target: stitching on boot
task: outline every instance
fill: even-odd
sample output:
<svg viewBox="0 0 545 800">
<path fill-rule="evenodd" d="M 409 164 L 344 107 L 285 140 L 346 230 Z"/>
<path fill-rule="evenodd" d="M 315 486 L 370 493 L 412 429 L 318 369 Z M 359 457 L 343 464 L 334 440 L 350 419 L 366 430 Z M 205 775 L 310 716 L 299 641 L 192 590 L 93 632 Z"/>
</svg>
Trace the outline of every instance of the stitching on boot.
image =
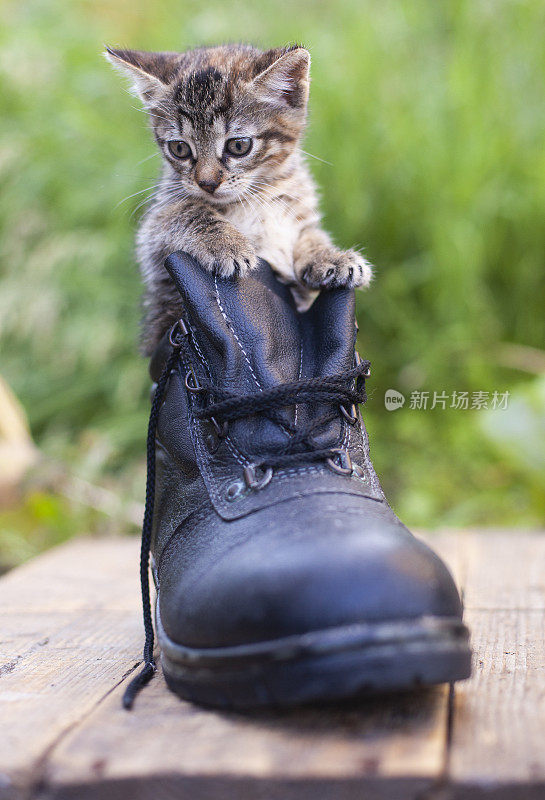
<svg viewBox="0 0 545 800">
<path fill-rule="evenodd" d="M 233 456 L 238 463 L 242 466 L 248 466 L 251 462 L 241 453 L 240 453 L 232 443 L 230 437 L 226 437 L 224 441 L 230 450 Z"/>
<path fill-rule="evenodd" d="M 214 481 L 214 477 L 208 466 L 207 460 L 194 423 L 192 413 L 188 414 L 189 429 L 195 452 L 201 463 L 201 467 L 203 471 L 208 478 L 209 482 L 209 490 L 216 502 L 220 503 L 220 497 L 216 489 Z M 183 359 L 179 360 L 183 365 L 185 370 L 187 367 L 187 362 Z M 191 401 L 188 405 L 188 411 L 192 412 L 192 406 Z"/>
<path fill-rule="evenodd" d="M 187 320 L 191 334 L 192 340 L 196 351 L 211 384 L 213 382 L 210 370 L 207 362 L 200 347 L 195 331 L 189 320 Z M 236 461 L 242 466 L 246 466 L 250 463 L 232 441 L 229 435 L 225 438 L 225 442 L 230 450 Z"/>
<path fill-rule="evenodd" d="M 217 281 L 217 276 L 214 274 L 214 281 L 216 293 L 216 300 L 221 313 L 229 329 L 232 333 L 242 352 L 256 384 L 261 391 L 264 391 L 253 369 L 248 356 L 232 324 L 225 312 L 221 303 Z"/>
<path fill-rule="evenodd" d="M 221 303 L 218 284 L 217 283 L 217 276 L 214 274 L 214 282 L 216 294 L 216 301 L 227 326 L 232 333 L 243 354 L 252 376 L 256 384 L 260 391 L 264 390 L 258 379 L 253 369 L 247 353 L 233 326 L 224 309 Z M 280 427 L 289 438 L 289 431 L 283 426 Z M 302 352 L 301 354 L 301 364 L 302 362 Z"/>
<path fill-rule="evenodd" d="M 343 442 L 343 448 L 349 450 L 351 441 L 351 426 L 347 423 L 342 422 L 345 426 L 345 432 Z"/>
<path fill-rule="evenodd" d="M 189 320 L 188 323 L 191 333 L 192 340 L 198 355 L 210 381 L 212 380 L 210 371 L 207 363 L 205 359 L 197 339 L 196 334 Z"/>
<path fill-rule="evenodd" d="M 301 380 L 302 376 L 303 360 L 303 341 L 301 337 L 300 352 L 300 360 L 298 376 L 298 380 Z M 298 410 L 298 404 L 295 404 L 294 419 L 294 425 L 297 426 Z"/>
</svg>

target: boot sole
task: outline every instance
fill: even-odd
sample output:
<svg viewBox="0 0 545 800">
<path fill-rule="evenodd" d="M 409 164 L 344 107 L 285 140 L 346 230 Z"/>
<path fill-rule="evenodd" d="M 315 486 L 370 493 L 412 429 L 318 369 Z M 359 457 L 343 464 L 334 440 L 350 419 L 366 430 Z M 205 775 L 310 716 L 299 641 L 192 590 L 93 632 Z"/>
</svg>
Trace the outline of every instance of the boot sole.
<svg viewBox="0 0 545 800">
<path fill-rule="evenodd" d="M 156 621 L 164 675 L 169 688 L 184 699 L 203 705 L 238 710 L 269 707 L 286 707 L 308 703 L 336 701 L 361 695 L 400 691 L 466 679 L 471 675 L 471 653 L 468 629 L 459 619 L 430 617 L 389 622 L 353 624 L 265 642 L 231 647 L 199 649 L 185 647 L 171 641 L 162 628 L 157 606 Z"/>
</svg>

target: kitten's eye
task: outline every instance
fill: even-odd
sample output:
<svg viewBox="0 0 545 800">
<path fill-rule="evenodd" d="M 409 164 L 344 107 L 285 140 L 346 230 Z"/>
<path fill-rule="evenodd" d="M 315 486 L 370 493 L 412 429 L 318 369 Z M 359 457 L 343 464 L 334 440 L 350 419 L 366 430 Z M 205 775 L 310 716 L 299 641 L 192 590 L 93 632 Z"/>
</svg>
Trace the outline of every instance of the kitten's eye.
<svg viewBox="0 0 545 800">
<path fill-rule="evenodd" d="M 231 155 L 236 156 L 243 156 L 248 154 L 252 147 L 252 139 L 248 137 L 241 138 L 232 138 L 226 141 L 225 150 Z"/>
<path fill-rule="evenodd" d="M 184 141 L 168 141 L 168 148 L 171 155 L 178 159 L 185 159 L 191 156 L 191 149 L 189 145 Z"/>
</svg>

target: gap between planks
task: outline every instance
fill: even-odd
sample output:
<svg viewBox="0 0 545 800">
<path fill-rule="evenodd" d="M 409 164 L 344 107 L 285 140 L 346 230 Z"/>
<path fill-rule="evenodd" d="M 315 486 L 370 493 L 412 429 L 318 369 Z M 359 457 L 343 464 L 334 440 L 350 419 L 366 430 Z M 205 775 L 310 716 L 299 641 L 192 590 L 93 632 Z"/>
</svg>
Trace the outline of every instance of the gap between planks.
<svg viewBox="0 0 545 800">
<path fill-rule="evenodd" d="M 431 536 L 426 538 L 446 560 L 464 591 L 467 617 L 476 650 L 475 677 L 447 694 L 442 688 L 420 697 L 434 721 L 425 748 L 415 746 L 427 717 L 415 702 L 379 701 L 371 713 L 368 706 L 347 711 L 309 711 L 245 721 L 183 704 L 168 693 L 159 675 L 138 700 L 137 710 L 129 716 L 119 708 L 123 672 L 130 673 L 141 644 L 135 542 L 111 543 L 114 555 L 103 579 L 109 588 L 108 602 L 80 582 L 93 566 L 88 544 L 69 544 L 86 564 L 81 568 L 67 570 L 71 610 L 80 625 L 94 614 L 110 612 L 112 632 L 122 632 L 123 648 L 117 643 L 102 684 L 87 696 L 80 716 L 64 718 L 53 739 L 35 742 L 34 770 L 22 793 L 9 795 L 10 786 L 0 787 L 0 798 L 55 800 L 111 800 L 147 800 L 150 796 L 208 798 L 327 798 L 449 800 L 487 797 L 509 800 L 545 797 L 545 784 L 541 742 L 545 741 L 542 673 L 545 602 L 545 537 L 514 532 Z M 181 768 L 176 752 L 166 761 L 161 746 L 152 756 L 160 766 L 158 775 L 143 763 L 159 715 L 169 747 L 183 729 L 190 755 Z M 46 602 L 23 598 L 17 610 L 21 619 L 42 606 L 51 614 L 60 597 L 52 596 Z M 29 645 L 22 659 L 42 654 L 31 629 L 22 630 L 21 640 Z M 40 589 L 40 559 L 24 568 Z M 52 568 L 61 551 L 42 557 Z M 20 669 L 21 659 L 11 659 L 11 677 Z M 9 575 L 0 582 L 0 600 L 5 592 Z M 64 629 L 62 618 L 54 623 L 53 632 Z M 106 551 L 98 552 L 94 543 L 95 557 L 102 560 Z M 115 588 L 108 584 L 112 577 L 118 578 Z"/>
<path fill-rule="evenodd" d="M 54 551 L 0 580 L 0 597 L 12 612 L 13 653 L 19 654 L 21 642 L 27 648 L 1 687 L 15 695 L 9 741 L 16 767 L 10 789 L 19 798 L 80 796 L 83 791 L 102 799 L 107 785 L 126 791 L 135 778 L 148 794 L 170 782 L 193 793 L 205 793 L 222 782 L 226 792 L 247 788 L 248 781 L 267 797 L 280 790 L 300 796 L 318 782 L 321 797 L 360 797 L 361 785 L 375 786 L 374 799 L 402 789 L 413 797 L 435 785 L 443 772 L 447 710 L 445 687 L 387 699 L 381 698 L 342 708 L 295 711 L 290 714 L 237 716 L 200 709 L 182 702 L 168 691 L 159 675 L 139 698 L 134 712 L 129 714 L 120 708 L 120 677 L 132 668 L 142 643 L 137 577 L 137 542 L 81 542 Z M 48 644 L 37 652 L 33 642 L 42 623 L 48 627 Z M 8 767 L 0 753 L 0 769 Z M 58 607 L 69 609 L 59 616 Z"/>
</svg>

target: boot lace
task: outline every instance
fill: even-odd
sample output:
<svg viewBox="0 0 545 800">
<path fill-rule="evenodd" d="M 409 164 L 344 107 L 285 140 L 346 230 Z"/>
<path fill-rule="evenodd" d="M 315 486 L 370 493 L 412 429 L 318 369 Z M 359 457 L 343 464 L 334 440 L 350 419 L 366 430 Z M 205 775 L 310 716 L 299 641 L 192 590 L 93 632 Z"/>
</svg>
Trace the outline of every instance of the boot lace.
<svg viewBox="0 0 545 800">
<path fill-rule="evenodd" d="M 370 361 L 359 360 L 354 368 L 337 375 L 288 382 L 253 394 L 241 394 L 206 383 L 199 384 L 192 372 L 185 378 L 188 391 L 200 396 L 200 405 L 192 411 L 196 418 L 210 421 L 225 434 L 228 423 L 260 413 L 284 429 L 288 436 L 287 444 L 276 453 L 269 455 L 243 470 L 247 488 L 261 489 L 272 479 L 272 471 L 310 461 L 324 461 L 336 472 L 348 475 L 356 471 L 346 451 L 336 447 L 322 448 L 316 442 L 314 436 L 341 414 L 353 425 L 357 420 L 357 405 L 366 402 L 365 379 L 370 375 Z M 173 326 L 169 336 L 172 349 L 157 383 L 151 407 L 147 436 L 147 472 L 145 506 L 141 543 L 140 574 L 145 642 L 143 652 L 144 667 L 129 684 L 123 696 L 123 708 L 131 709 L 137 694 L 152 678 L 157 669 L 153 655 L 154 639 L 150 597 L 149 568 L 154 507 L 155 487 L 156 433 L 159 413 L 167 383 L 179 357 L 186 326 L 180 321 Z M 287 420 L 279 413 L 280 409 L 305 403 L 330 406 L 330 410 L 312 417 L 307 424 L 300 426 Z"/>
</svg>

